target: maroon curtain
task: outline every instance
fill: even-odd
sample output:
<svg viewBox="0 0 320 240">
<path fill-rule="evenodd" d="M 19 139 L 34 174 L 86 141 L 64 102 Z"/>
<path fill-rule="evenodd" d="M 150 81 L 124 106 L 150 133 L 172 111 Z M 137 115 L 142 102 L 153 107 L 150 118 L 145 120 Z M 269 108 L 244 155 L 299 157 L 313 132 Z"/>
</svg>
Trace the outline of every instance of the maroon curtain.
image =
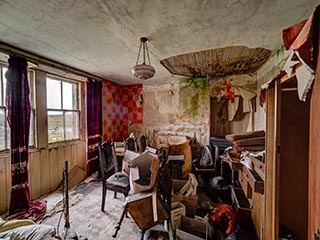
<svg viewBox="0 0 320 240">
<path fill-rule="evenodd" d="M 90 175 L 98 170 L 98 145 L 101 140 L 102 130 L 102 83 L 98 81 L 89 80 L 87 84 L 87 116 L 88 138 L 88 147 L 87 170 L 87 174 Z"/>
<path fill-rule="evenodd" d="M 8 111 L 7 119 L 10 127 L 11 147 L 10 146 L 11 156 L 11 164 L 12 184 L 9 214 L 11 214 L 19 209 L 30 209 L 28 178 L 28 171 L 27 167 L 28 161 L 28 148 L 29 136 L 30 114 L 30 105 L 29 96 L 30 94 L 27 71 L 27 61 L 23 58 L 15 56 L 10 56 L 9 60 L 9 67 L 6 73 L 7 83 L 7 94 L 6 103 Z"/>
<path fill-rule="evenodd" d="M 10 56 L 8 69 L 6 73 L 7 85 L 7 89 L 6 104 L 8 112 L 7 119 L 10 127 L 11 147 L 10 145 L 11 159 L 11 174 L 12 184 L 9 211 L 10 218 L 30 218 L 34 220 L 38 220 L 44 215 L 46 208 L 46 202 L 30 202 L 28 179 L 28 155 L 29 137 L 30 115 L 31 110 L 29 97 L 30 93 L 27 69 L 27 62 L 24 58 L 16 56 Z"/>
</svg>

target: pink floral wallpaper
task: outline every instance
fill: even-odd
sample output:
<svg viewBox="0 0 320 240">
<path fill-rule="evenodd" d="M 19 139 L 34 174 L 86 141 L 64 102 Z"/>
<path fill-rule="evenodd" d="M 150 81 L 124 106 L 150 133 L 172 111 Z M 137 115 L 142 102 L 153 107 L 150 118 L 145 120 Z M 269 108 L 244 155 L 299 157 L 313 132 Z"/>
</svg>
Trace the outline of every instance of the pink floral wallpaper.
<svg viewBox="0 0 320 240">
<path fill-rule="evenodd" d="M 104 141 L 112 139 L 116 141 L 121 141 L 128 136 L 128 127 L 129 121 L 134 124 L 142 124 L 142 105 L 138 103 L 141 99 L 140 94 L 142 90 L 142 84 L 137 85 L 123 86 L 107 81 L 103 81 L 102 98 L 102 107 L 103 129 L 103 139 Z"/>
</svg>

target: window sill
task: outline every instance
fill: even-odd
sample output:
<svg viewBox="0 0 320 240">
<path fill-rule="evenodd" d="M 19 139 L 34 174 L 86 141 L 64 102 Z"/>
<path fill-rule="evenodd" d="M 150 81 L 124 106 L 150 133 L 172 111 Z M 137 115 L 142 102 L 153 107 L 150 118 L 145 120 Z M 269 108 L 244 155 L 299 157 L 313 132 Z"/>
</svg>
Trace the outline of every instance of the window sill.
<svg viewBox="0 0 320 240">
<path fill-rule="evenodd" d="M 81 142 L 83 141 L 79 139 L 76 139 L 74 140 L 63 141 L 59 142 L 49 143 L 47 148 L 50 149 L 52 149 L 64 146 L 69 146 L 80 143 Z"/>
</svg>

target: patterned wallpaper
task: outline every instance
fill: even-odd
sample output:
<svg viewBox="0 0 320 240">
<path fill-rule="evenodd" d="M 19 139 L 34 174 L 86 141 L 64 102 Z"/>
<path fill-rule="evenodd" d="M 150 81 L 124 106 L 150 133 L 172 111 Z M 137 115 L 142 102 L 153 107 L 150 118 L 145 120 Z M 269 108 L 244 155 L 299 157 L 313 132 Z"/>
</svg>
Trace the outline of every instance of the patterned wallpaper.
<svg viewBox="0 0 320 240">
<path fill-rule="evenodd" d="M 128 127 L 129 121 L 134 124 L 142 124 L 142 106 L 140 103 L 141 100 L 140 93 L 142 90 L 142 84 L 137 85 L 123 86 L 107 81 L 103 81 L 102 98 L 102 106 L 103 128 L 103 140 L 110 140 L 121 141 L 128 136 Z"/>
</svg>

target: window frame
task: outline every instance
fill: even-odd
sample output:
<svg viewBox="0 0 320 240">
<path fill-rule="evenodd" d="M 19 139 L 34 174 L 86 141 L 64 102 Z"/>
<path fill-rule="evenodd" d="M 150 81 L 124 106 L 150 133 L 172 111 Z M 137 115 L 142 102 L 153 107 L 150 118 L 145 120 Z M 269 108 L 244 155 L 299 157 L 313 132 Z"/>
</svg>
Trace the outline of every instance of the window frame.
<svg viewBox="0 0 320 240">
<path fill-rule="evenodd" d="M 60 109 L 54 108 L 48 108 L 48 104 L 46 101 L 46 106 L 47 126 L 47 135 L 48 133 L 47 142 L 48 146 L 52 146 L 63 143 L 67 143 L 81 140 L 81 97 L 80 99 L 81 93 L 81 84 L 77 81 L 71 79 L 47 73 L 45 78 L 46 84 L 47 87 L 47 80 L 49 79 L 57 81 L 60 81 L 60 85 L 61 107 Z M 51 111 L 62 112 L 63 120 L 63 127 L 64 131 L 63 136 L 64 140 L 50 142 L 49 139 L 50 136 L 49 131 L 49 118 L 48 120 L 49 115 L 48 112 Z M 76 104 L 77 108 L 78 109 L 64 109 L 63 106 L 63 82 L 67 83 L 76 84 L 77 88 Z M 69 112 L 73 112 L 77 113 L 78 117 L 78 138 L 66 139 L 67 132 L 66 129 L 66 113 L 68 113 Z M 47 88 L 46 86 L 46 90 L 47 92 Z"/>
</svg>

